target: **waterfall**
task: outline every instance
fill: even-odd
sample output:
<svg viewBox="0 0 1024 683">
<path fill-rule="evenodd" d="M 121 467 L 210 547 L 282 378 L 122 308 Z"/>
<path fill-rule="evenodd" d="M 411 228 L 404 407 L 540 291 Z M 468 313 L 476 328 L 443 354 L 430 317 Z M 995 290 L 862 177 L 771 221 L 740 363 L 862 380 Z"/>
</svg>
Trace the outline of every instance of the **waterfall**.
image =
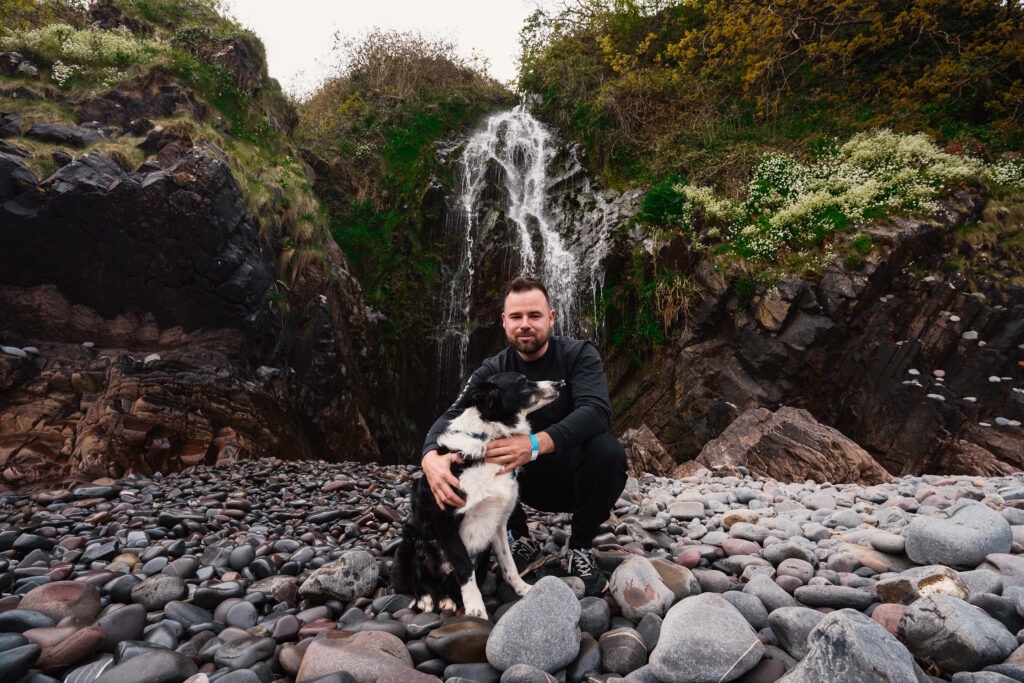
<svg viewBox="0 0 1024 683">
<path fill-rule="evenodd" d="M 556 136 L 530 114 L 525 104 L 489 117 L 484 128 L 452 149 L 457 187 L 449 204 L 447 228 L 459 251 L 456 267 L 448 275 L 444 315 L 437 334 L 440 370 L 461 379 L 467 375 L 467 351 L 474 324 L 472 307 L 479 257 L 487 239 L 504 238 L 521 265 L 520 273 L 538 276 L 548 289 L 552 307 L 557 311 L 554 333 L 594 339 L 599 331 L 593 314 L 603 285 L 602 261 L 607 251 L 607 232 L 616 219 L 621 219 L 621 202 L 592 190 L 575 148 L 559 144 Z M 499 196 L 499 216 L 486 207 Z M 503 225 L 505 236 L 495 235 Z"/>
</svg>

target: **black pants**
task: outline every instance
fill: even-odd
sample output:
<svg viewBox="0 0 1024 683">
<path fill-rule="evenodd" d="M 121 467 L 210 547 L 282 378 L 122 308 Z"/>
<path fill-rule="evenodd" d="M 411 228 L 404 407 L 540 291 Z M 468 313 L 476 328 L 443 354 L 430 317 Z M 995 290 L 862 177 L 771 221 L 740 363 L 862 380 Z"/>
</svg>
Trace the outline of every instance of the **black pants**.
<svg viewBox="0 0 1024 683">
<path fill-rule="evenodd" d="M 604 433 L 563 452 L 541 455 L 537 460 L 522 467 L 517 474 L 519 485 L 519 500 L 536 509 L 551 512 L 572 512 L 572 529 L 569 543 L 571 548 L 589 548 L 602 522 L 606 521 L 627 480 L 627 459 L 623 447 L 613 436 Z M 514 538 L 529 537 L 526 515 L 518 502 L 508 521 L 508 527 Z"/>
</svg>

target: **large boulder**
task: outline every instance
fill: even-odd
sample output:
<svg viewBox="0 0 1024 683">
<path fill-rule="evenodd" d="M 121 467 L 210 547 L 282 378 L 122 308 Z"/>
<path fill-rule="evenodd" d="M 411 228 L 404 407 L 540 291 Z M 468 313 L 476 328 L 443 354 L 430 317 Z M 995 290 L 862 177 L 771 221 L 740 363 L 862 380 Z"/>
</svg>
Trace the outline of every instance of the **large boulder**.
<svg viewBox="0 0 1024 683">
<path fill-rule="evenodd" d="M 650 656 L 650 670 L 662 683 L 696 683 L 702 681 L 715 681 L 726 682 L 738 678 L 757 664 L 764 651 L 764 646 L 742 614 L 719 594 L 704 593 L 684 599 L 671 608 L 663 621 L 658 642 Z"/>
<path fill-rule="evenodd" d="M 883 627 L 860 612 L 850 609 L 843 609 L 826 615 L 811 631 L 806 640 L 807 653 L 799 663 L 778 680 L 787 683 L 828 683 L 834 681 L 871 681 L 881 683 L 927 683 L 930 679 L 915 662 L 910 652 Z"/>
<path fill-rule="evenodd" d="M 1018 645 L 1016 637 L 1008 631 L 1004 625 L 979 608 L 954 596 L 935 594 L 917 600 L 906 609 L 899 623 L 897 635 L 918 659 L 936 666 L 945 672 L 976 671 L 986 666 L 1002 662 Z"/>
<path fill-rule="evenodd" d="M 977 503 L 963 506 L 947 518 L 938 513 L 934 516 L 918 516 L 914 518 L 904 532 L 906 539 L 906 553 L 913 561 L 923 565 L 943 565 L 972 568 L 984 561 L 988 555 L 1009 553 L 1014 542 L 1009 523 L 998 513 L 983 504 Z"/>
<path fill-rule="evenodd" d="M 495 625 L 486 643 L 486 657 L 491 666 L 502 672 L 516 664 L 529 664 L 550 673 L 563 668 L 573 661 L 579 652 L 581 632 L 578 625 L 581 611 L 580 602 L 567 584 L 555 577 L 544 577 L 537 582 L 524 598 L 514 604 Z"/>
<path fill-rule="evenodd" d="M 774 412 L 761 407 L 745 411 L 717 438 L 707 443 L 696 460 L 707 467 L 720 466 L 746 467 L 753 475 L 766 476 L 788 482 L 811 479 L 836 483 L 860 483 L 875 484 L 888 481 L 890 477 L 880 465 L 862 448 L 833 428 L 818 423 L 808 411 L 790 407 L 783 407 Z"/>
</svg>

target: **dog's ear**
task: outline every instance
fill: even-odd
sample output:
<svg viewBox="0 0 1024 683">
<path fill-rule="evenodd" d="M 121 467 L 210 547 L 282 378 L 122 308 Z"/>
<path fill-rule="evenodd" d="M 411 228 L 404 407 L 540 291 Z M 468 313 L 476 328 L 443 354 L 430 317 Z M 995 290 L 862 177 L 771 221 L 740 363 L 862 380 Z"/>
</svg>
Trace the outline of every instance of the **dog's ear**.
<svg viewBox="0 0 1024 683">
<path fill-rule="evenodd" d="M 502 410 L 502 392 L 498 386 L 488 381 L 481 384 L 478 388 L 478 392 L 475 397 L 474 405 L 476 405 L 485 419 L 491 419 L 489 418 Z"/>
</svg>

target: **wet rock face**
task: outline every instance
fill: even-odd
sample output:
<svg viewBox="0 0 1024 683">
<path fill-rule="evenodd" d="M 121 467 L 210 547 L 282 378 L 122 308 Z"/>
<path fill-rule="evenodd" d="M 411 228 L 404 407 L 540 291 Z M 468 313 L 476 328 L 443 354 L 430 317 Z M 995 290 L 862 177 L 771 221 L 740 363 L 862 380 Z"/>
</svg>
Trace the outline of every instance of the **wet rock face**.
<svg viewBox="0 0 1024 683">
<path fill-rule="evenodd" d="M 694 308 L 685 330 L 676 332 L 675 341 L 638 369 L 625 355 L 608 358 L 606 364 L 613 407 L 613 432 L 646 424 L 677 463 L 695 458 L 745 410 L 786 405 L 807 409 L 818 422 L 836 429 L 871 454 L 889 473 L 1004 474 L 1024 468 L 1024 432 L 1011 423 L 1024 421 L 1024 394 L 1014 391 L 1020 345 L 1024 343 L 1024 307 L 1019 290 L 989 301 L 970 295 L 962 278 L 954 274 L 919 278 L 907 273 L 908 264 L 934 262 L 937 271 L 954 227 L 978 220 L 985 198 L 977 191 L 959 190 L 933 221 L 900 219 L 865 228 L 879 250 L 860 271 L 847 271 L 838 259 L 817 283 L 791 278 L 755 295 L 744 313 L 735 313 L 739 304 L 721 274 L 699 263 L 693 273 L 711 295 Z"/>
<path fill-rule="evenodd" d="M 85 153 L 32 190 L 4 198 L 0 235 L 6 246 L 0 259 L 5 284 L 26 287 L 52 282 L 71 302 L 86 305 L 108 320 L 123 312 L 151 313 L 161 328 L 179 326 L 185 329 L 235 327 L 254 337 L 266 329 L 265 315 L 254 315 L 262 309 L 273 277 L 271 256 L 259 247 L 255 227 L 248 218 L 239 186 L 226 164 L 203 151 L 195 149 L 173 167 L 149 173 L 125 173 L 114 161 L 97 152 Z"/>
</svg>

